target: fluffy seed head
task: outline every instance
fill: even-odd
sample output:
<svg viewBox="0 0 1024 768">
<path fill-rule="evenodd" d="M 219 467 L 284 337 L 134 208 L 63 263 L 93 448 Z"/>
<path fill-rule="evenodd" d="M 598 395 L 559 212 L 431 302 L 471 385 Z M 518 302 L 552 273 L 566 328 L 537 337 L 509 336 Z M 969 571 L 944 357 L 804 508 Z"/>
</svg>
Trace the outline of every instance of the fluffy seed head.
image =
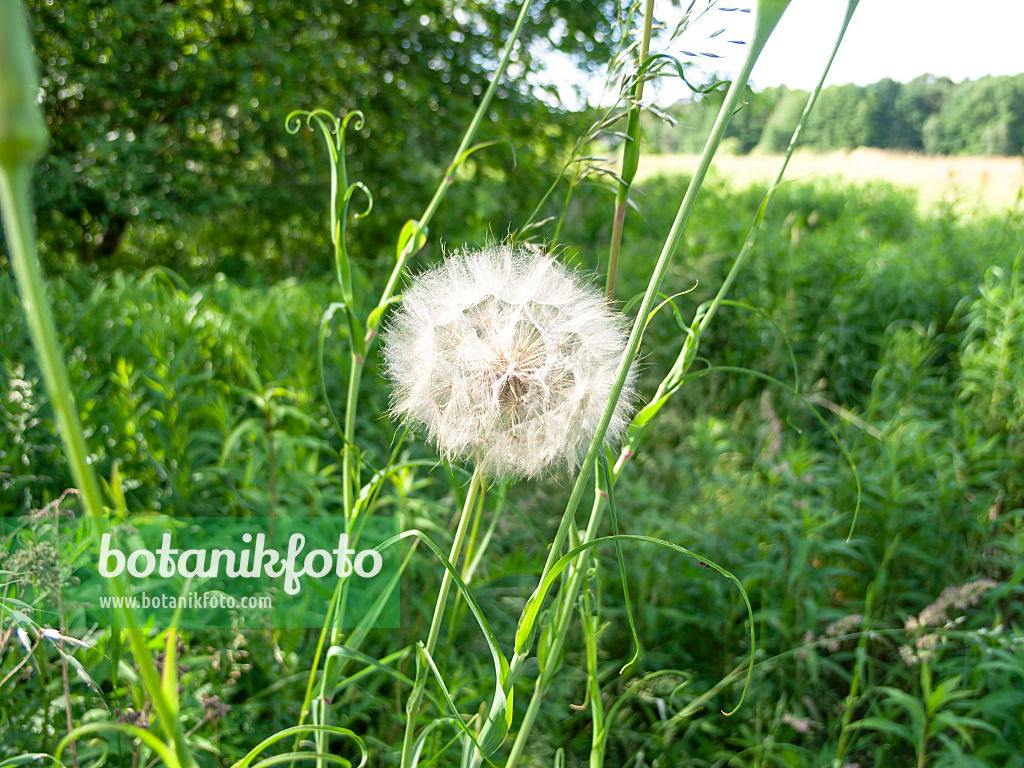
<svg viewBox="0 0 1024 768">
<path fill-rule="evenodd" d="M 386 333 L 384 348 L 386 371 L 393 382 L 392 415 L 426 428 L 428 438 L 448 460 L 470 460 L 489 476 L 536 476 L 548 469 L 573 469 L 580 463 L 601 421 L 627 337 L 623 319 L 611 311 L 602 293 L 537 249 L 492 245 L 481 251 L 461 251 L 448 256 L 444 263 L 417 276 L 404 294 L 402 304 Z M 606 440 L 615 440 L 625 429 L 633 398 L 631 373 L 607 431 Z"/>
</svg>

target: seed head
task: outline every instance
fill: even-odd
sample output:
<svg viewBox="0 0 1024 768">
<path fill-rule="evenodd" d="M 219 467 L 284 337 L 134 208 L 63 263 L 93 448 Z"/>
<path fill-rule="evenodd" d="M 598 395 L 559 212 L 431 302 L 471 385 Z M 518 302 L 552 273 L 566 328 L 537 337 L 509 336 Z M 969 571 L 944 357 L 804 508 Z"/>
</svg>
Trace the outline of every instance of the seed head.
<svg viewBox="0 0 1024 768">
<path fill-rule="evenodd" d="M 613 313 L 601 293 L 539 250 L 492 245 L 481 251 L 456 251 L 442 264 L 417 276 L 404 295 L 402 305 L 387 330 L 384 351 L 386 370 L 393 383 L 392 414 L 426 429 L 428 438 L 448 460 L 469 460 L 489 476 L 536 476 L 548 469 L 566 468 L 570 471 L 580 463 L 601 421 L 627 337 L 623 318 Z M 624 431 L 633 398 L 631 373 L 605 436 L 611 442 Z"/>
</svg>

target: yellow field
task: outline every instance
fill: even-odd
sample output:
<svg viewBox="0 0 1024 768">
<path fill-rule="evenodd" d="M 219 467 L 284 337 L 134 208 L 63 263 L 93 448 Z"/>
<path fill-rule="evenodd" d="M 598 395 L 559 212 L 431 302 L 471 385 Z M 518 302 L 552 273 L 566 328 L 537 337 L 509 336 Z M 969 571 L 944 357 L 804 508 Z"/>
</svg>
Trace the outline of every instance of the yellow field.
<svg viewBox="0 0 1024 768">
<path fill-rule="evenodd" d="M 795 154 L 787 170 L 786 179 L 832 177 L 854 182 L 882 180 L 916 189 L 923 206 L 928 207 L 942 200 L 953 201 L 960 210 L 982 208 L 998 210 L 1021 204 L 1021 191 L 1024 186 L 1024 161 L 1020 158 L 960 157 L 932 157 L 914 154 L 904 154 L 875 149 L 862 148 L 853 151 L 822 154 L 800 151 Z M 781 161 L 781 156 L 755 155 L 744 156 L 719 155 L 713 163 L 711 173 L 740 186 L 773 178 Z M 648 155 L 641 156 L 637 180 L 663 174 L 689 173 L 697 166 L 697 155 Z"/>
</svg>

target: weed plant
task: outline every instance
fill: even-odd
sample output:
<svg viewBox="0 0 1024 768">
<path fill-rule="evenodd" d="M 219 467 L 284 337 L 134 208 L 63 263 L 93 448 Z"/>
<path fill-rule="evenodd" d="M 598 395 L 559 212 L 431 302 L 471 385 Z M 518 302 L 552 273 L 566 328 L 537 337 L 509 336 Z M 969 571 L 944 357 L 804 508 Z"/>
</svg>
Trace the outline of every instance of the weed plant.
<svg viewBox="0 0 1024 768">
<path fill-rule="evenodd" d="M 386 420 L 388 391 L 378 370 L 377 337 L 459 165 L 468 157 L 488 92 L 432 202 L 399 233 L 391 275 L 375 275 L 349 262 L 344 238 L 355 211 L 371 216 L 370 194 L 345 174 L 345 120 L 317 111 L 288 121 L 325 141 L 334 182 L 329 217 L 335 279 L 244 290 L 221 279 L 193 287 L 169 270 L 97 277 L 81 271 L 42 287 L 24 214 L 32 140 L 1 133 L 5 224 L 18 284 L 1 275 L 0 394 L 4 590 L 0 596 L 0 766 L 35 760 L 68 765 L 270 765 L 283 763 L 433 765 L 1020 765 L 1024 763 L 1022 589 L 1022 269 L 1020 215 L 963 222 L 947 210 L 922 218 L 907 195 L 893 188 L 798 184 L 759 190 L 701 189 L 702 176 L 632 185 L 645 80 L 675 62 L 651 54 L 652 2 L 611 68 L 627 77 L 620 101 L 585 139 L 615 128 L 625 137 L 624 163 L 605 198 L 581 183 L 598 172 L 581 143 L 566 164 L 561 208 L 548 196 L 514 236 L 554 242 L 564 263 L 601 271 L 604 289 L 634 324 L 612 388 L 625 385 L 632 359 L 641 351 L 637 389 L 646 397 L 616 454 L 602 440 L 615 393 L 576 473 L 516 484 L 437 460 L 435 452 Z M 397 634 L 345 630 L 338 619 L 321 633 L 97 629 L 73 639 L 37 618 L 30 605 L 61 572 L 59 550 L 83 543 L 49 539 L 47 520 L 63 509 L 105 518 L 143 515 L 398 515 L 417 546 L 403 571 L 403 625 Z M 787 4 L 761 1 L 750 64 Z M 0 76 L 32 103 L 31 68 L 16 60 Z M 10 51 L 28 52 L 12 21 Z M 739 104 L 726 96 L 724 118 Z"/>
</svg>

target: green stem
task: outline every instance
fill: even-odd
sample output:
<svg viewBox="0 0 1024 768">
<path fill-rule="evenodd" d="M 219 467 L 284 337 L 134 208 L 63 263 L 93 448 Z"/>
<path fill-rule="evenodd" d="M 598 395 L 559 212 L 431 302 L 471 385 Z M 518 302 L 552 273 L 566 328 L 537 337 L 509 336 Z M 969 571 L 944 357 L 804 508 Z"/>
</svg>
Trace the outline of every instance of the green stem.
<svg viewBox="0 0 1024 768">
<path fill-rule="evenodd" d="M 604 738 L 605 724 L 605 711 L 600 689 L 597 650 L 598 621 L 591 604 L 589 587 L 583 590 L 580 610 L 584 637 L 587 676 L 588 696 L 591 704 L 592 722 L 592 744 L 590 756 L 590 768 L 602 768 L 604 761 L 606 739 Z"/>
<path fill-rule="evenodd" d="M 713 158 L 731 116 L 738 108 L 751 71 L 770 34 L 788 4 L 788 0 L 778 0 L 774 3 L 759 3 L 755 23 L 755 34 L 740 72 L 731 84 L 722 107 L 705 145 L 700 161 L 688 187 L 655 267 L 617 371 L 604 414 L 589 448 L 575 483 L 539 581 L 542 583 L 561 554 L 565 539 L 603 444 L 605 435 L 639 347 L 645 323 L 681 237 Z M 529 601 L 539 599 L 536 591 Z M 517 652 L 524 648 L 516 647 Z"/>
<path fill-rule="evenodd" d="M 101 521 L 105 518 L 99 486 L 90 464 L 81 423 L 71 395 L 71 387 L 60 349 L 54 321 L 45 294 L 44 282 L 38 261 L 29 208 L 29 168 L 24 162 L 0 163 L 0 205 L 12 268 L 17 281 L 27 323 L 75 485 L 79 489 L 86 512 L 93 521 L 93 535 L 98 551 L 101 534 Z M 172 743 L 183 766 L 190 768 L 195 764 L 152 661 L 146 641 L 128 610 L 122 607 L 122 623 L 127 629 L 132 650 L 145 686 L 157 712 L 161 728 Z M 127 587 L 118 578 L 109 580 L 110 590 L 118 597 L 127 597 Z"/>
<path fill-rule="evenodd" d="M 557 670 L 557 663 L 562 654 L 572 616 L 572 609 L 580 591 L 585 574 L 584 559 L 590 554 L 585 552 L 579 555 L 572 567 L 570 577 L 564 589 L 558 595 L 559 604 L 553 616 L 553 626 L 550 635 L 550 643 L 544 655 L 548 663 L 540 668 L 531 699 L 513 744 L 506 768 L 514 768 L 522 754 L 539 711 L 540 705 Z M 604 500 L 599 496 L 595 496 L 589 520 L 582 541 L 589 542 L 597 537 L 605 507 Z"/>
<path fill-rule="evenodd" d="M 827 63 L 823 70 L 820 78 L 808 99 L 797 126 L 792 135 L 783 160 L 765 198 L 765 202 L 781 183 L 804 126 L 820 93 L 829 70 L 833 62 L 859 0 L 848 0 L 847 10 L 843 22 Z M 721 303 L 731 287 L 744 264 L 753 244 L 756 227 L 760 222 L 760 216 L 744 243 L 743 247 L 698 327 L 697 337 L 703 332 L 713 319 Z"/>
<path fill-rule="evenodd" d="M 775 190 L 781 183 L 806 121 L 814 106 L 859 0 L 848 0 L 847 12 L 828 61 L 816 86 L 809 96 L 797 126 L 792 135 L 779 170 L 771 183 L 732 267 L 707 309 L 699 319 L 695 319 L 692 332 L 687 338 L 671 369 L 659 385 L 650 403 L 656 403 L 668 393 L 680 385 L 696 357 L 701 336 L 710 325 L 752 250 L 756 236 L 764 217 L 768 202 Z M 613 479 L 621 470 L 628 459 L 634 455 L 644 429 L 631 428 L 627 435 L 625 446 L 614 466 Z"/>
<path fill-rule="evenodd" d="M 628 192 L 621 203 L 617 203 L 614 215 L 609 256 L 608 270 L 606 280 L 606 296 L 609 302 L 614 300 L 616 278 L 626 211 L 628 206 Z"/>
<path fill-rule="evenodd" d="M 421 229 L 426 229 L 440 205 L 447 190 L 454 182 L 452 174 L 469 147 L 478 129 L 489 109 L 499 81 L 506 70 L 511 59 L 511 54 L 524 26 L 532 0 L 524 0 L 520 14 L 514 26 L 496 71 L 453 157 L 445 176 L 418 222 Z M 385 306 L 394 293 L 399 279 L 404 271 L 409 258 L 418 250 L 416 246 L 417 237 L 413 236 L 409 241 L 408 247 L 400 254 L 378 303 L 378 307 Z M 367 342 L 375 335 L 376 328 L 368 328 Z"/>
<path fill-rule="evenodd" d="M 353 471 L 353 460 L 355 441 L 356 416 L 358 404 L 358 397 L 365 360 L 354 352 L 350 356 L 350 368 L 344 424 L 343 469 L 343 506 L 346 517 L 350 519 L 355 515 L 353 499 L 353 493 L 358 484 Z"/>
<path fill-rule="evenodd" d="M 732 82 L 662 250 L 640 307 L 601 422 L 579 472 L 535 592 L 528 601 L 521 616 L 526 616 L 535 600 L 541 599 L 539 590 L 560 555 L 584 490 L 592 472 L 610 420 L 639 346 L 645 322 L 695 203 L 698 194 L 729 120 L 738 107 L 752 69 L 766 42 L 788 5 L 789 0 L 761 1 L 757 7 L 754 36 L 740 72 Z M 542 670 L 524 721 L 515 742 L 508 766 L 514 766 L 521 754 L 547 685 L 542 685 L 545 676 Z M 592 540 L 600 521 L 602 502 L 598 496 L 595 501 L 588 526 L 585 541 Z M 532 630 L 524 634 L 517 630 L 515 657 L 525 656 L 532 642 Z M 568 628 L 568 620 L 554 634 L 554 645 L 561 651 Z M 573 602 L 580 586 L 571 579 L 563 609 Z M 521 664 L 510 668 L 508 688 L 514 683 Z M 558 654 L 548 652 L 545 658 L 556 659 Z"/>
<path fill-rule="evenodd" d="M 417 673 L 414 686 L 406 707 L 407 719 L 401 761 L 402 768 L 408 768 L 412 756 L 416 722 L 422 702 L 427 674 L 427 664 L 420 664 L 417 668 Z M 478 468 L 473 475 L 468 489 L 449 557 L 451 564 L 455 567 L 472 519 L 477 497 L 483 486 L 483 476 Z M 432 655 L 435 649 L 452 580 L 451 572 L 446 568 L 441 582 L 425 648 L 428 655 Z"/>
<path fill-rule="evenodd" d="M 877 577 L 872 581 L 865 597 L 865 605 L 862 622 L 862 629 L 855 652 L 855 662 L 849 692 L 844 701 L 844 707 L 841 720 L 840 735 L 833 765 L 837 767 L 843 765 L 850 732 L 850 724 L 860 692 L 861 682 L 865 676 L 865 670 L 867 654 L 867 643 L 871 634 L 868 630 L 872 617 L 875 597 L 884 587 L 887 577 L 888 564 L 900 542 L 900 536 L 896 535 L 887 548 L 878 569 Z"/>
<path fill-rule="evenodd" d="M 98 551 L 101 537 L 101 524 L 105 517 L 98 483 L 88 459 L 84 436 L 45 290 L 30 211 L 30 173 L 33 162 L 45 151 L 47 144 L 45 122 L 36 101 L 39 81 L 27 20 L 20 1 L 0 0 L 0 210 L 12 269 L 15 275 L 31 338 L 72 475 L 92 524 L 93 538 Z M 165 692 L 146 643 L 130 610 L 126 607 L 127 587 L 121 577 L 108 581 L 109 592 L 121 600 L 120 619 L 126 630 L 145 687 L 156 709 L 161 728 L 184 768 L 193 768 L 195 764 L 177 717 L 177 708 Z"/>
<path fill-rule="evenodd" d="M 610 302 L 614 299 L 615 285 L 625 216 L 628 204 L 629 192 L 637 170 L 640 151 L 641 135 L 640 124 L 641 108 L 645 79 L 643 73 L 643 66 L 648 57 L 653 26 L 654 0 L 646 0 L 644 23 L 640 55 L 637 61 L 637 73 L 632 102 L 628 116 L 627 133 L 623 153 L 621 176 L 617 193 L 612 235 L 610 245 L 608 270 L 606 280 L 606 296 Z"/>
</svg>

